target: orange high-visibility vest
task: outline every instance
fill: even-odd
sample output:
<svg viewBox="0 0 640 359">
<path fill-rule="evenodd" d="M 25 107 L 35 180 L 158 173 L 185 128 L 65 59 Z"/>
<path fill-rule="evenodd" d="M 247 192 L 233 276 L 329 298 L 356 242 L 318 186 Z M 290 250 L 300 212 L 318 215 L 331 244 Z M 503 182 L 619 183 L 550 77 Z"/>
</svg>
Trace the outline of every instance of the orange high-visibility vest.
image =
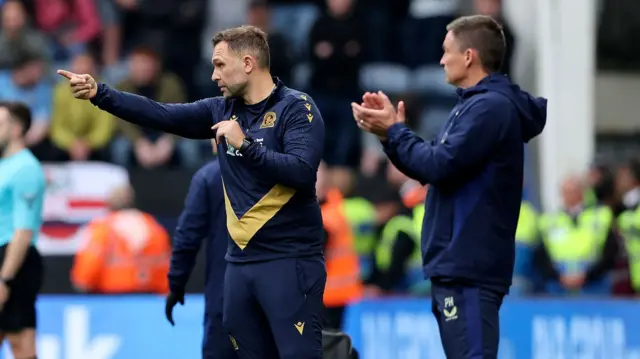
<svg viewBox="0 0 640 359">
<path fill-rule="evenodd" d="M 327 281 L 324 294 L 324 304 L 328 307 L 341 307 L 358 300 L 362 297 L 363 287 L 360 277 L 359 259 L 354 246 L 354 237 L 349 224 L 342 211 L 343 205 L 343 199 L 341 193 L 336 189 L 328 191 L 326 203 L 321 206 L 324 227 L 329 236 L 328 243 L 325 252 L 325 256 L 327 272 Z"/>
<path fill-rule="evenodd" d="M 92 221 L 87 228 L 85 243 L 76 255 L 72 272 L 72 281 L 76 287 L 91 293 L 156 293 L 163 294 L 168 292 L 168 283 L 167 276 L 171 252 L 171 246 L 168 233 L 151 215 L 135 210 L 124 210 L 109 214 L 105 217 Z"/>
</svg>

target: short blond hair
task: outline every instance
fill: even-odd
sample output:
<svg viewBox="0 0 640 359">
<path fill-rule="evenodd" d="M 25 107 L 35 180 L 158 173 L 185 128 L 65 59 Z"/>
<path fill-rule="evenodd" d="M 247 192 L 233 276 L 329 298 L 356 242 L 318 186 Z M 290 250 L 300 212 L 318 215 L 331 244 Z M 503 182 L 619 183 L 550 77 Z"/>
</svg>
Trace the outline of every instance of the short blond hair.
<svg viewBox="0 0 640 359">
<path fill-rule="evenodd" d="M 250 53 L 256 57 L 258 65 L 263 68 L 269 68 L 270 64 L 270 57 L 268 41 L 268 35 L 261 29 L 255 26 L 248 25 L 244 25 L 239 27 L 231 28 L 220 31 L 215 34 L 212 41 L 214 47 L 223 41 L 228 44 L 230 50 L 238 54 Z"/>
</svg>

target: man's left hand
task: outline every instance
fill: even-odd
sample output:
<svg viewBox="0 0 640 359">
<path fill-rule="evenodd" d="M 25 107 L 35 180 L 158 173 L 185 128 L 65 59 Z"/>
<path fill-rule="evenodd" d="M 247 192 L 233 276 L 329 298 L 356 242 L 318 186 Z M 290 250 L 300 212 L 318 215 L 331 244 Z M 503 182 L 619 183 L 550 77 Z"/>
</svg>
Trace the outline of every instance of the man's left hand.
<svg viewBox="0 0 640 359">
<path fill-rule="evenodd" d="M 168 295 L 165 302 L 165 315 L 170 324 L 174 327 L 175 323 L 173 317 L 173 309 L 175 305 L 179 303 L 183 306 L 185 301 L 184 296 L 184 292 L 175 292 L 171 291 Z"/>
<path fill-rule="evenodd" d="M 364 103 L 360 105 L 356 103 L 352 103 L 352 108 L 353 114 L 358 126 L 362 129 L 383 138 L 387 136 L 388 129 L 395 123 L 403 123 L 405 120 L 405 109 L 403 101 L 399 102 L 397 112 L 390 100 L 381 90 L 376 94 L 369 95 L 376 98 L 370 98 L 371 103 L 375 103 L 378 105 L 372 108 L 367 102 L 370 102 L 363 97 Z"/>
<path fill-rule="evenodd" d="M 220 143 L 221 139 L 224 138 L 228 145 L 232 146 L 234 149 L 239 150 L 242 145 L 243 141 L 246 137 L 237 121 L 226 120 L 219 122 L 212 127 L 212 130 L 216 131 L 216 142 Z"/>
<path fill-rule="evenodd" d="M 10 292 L 10 290 L 6 283 L 2 282 L 0 282 L 0 312 L 4 310 L 4 306 L 9 298 Z"/>
</svg>

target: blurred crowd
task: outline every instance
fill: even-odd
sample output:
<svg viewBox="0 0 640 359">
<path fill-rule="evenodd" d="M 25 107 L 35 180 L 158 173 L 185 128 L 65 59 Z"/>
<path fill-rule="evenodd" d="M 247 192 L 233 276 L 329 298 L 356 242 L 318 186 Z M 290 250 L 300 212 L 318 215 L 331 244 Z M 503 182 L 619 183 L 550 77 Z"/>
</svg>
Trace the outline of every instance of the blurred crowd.
<svg viewBox="0 0 640 359">
<path fill-rule="evenodd" d="M 54 77 L 56 67 L 79 73 L 90 73 L 111 86 L 163 102 L 178 103 L 219 95 L 217 85 L 211 81 L 211 38 L 217 30 L 243 24 L 259 26 L 269 33 L 272 72 L 288 85 L 311 94 L 323 116 L 327 132 L 324 159 L 328 167 L 328 187 L 343 196 L 345 215 L 351 226 L 367 295 L 381 295 L 386 293 L 422 295 L 430 288 L 421 278 L 420 225 L 424 211 L 422 204 L 428 189 L 407 178 L 385 160 L 377 140 L 361 133 L 352 119 L 350 102 L 358 101 L 363 91 L 380 90 L 407 103 L 409 125 L 425 138 L 431 138 L 440 127 L 456 98 L 452 87 L 446 84 L 439 63 L 447 24 L 459 15 L 473 13 L 491 15 L 503 24 L 509 51 L 502 71 L 509 75 L 515 40 L 501 14 L 501 0 L 367 0 L 69 0 L 0 0 L 0 100 L 23 100 L 31 107 L 35 121 L 27 136 L 28 144 L 40 159 L 47 162 L 88 161 L 112 162 L 129 169 L 180 168 L 192 170 L 212 158 L 209 141 L 188 140 L 118 121 L 87 102 L 74 101 L 66 85 Z M 640 165 L 636 160 L 622 164 L 596 163 L 587 176 L 570 176 L 561 185 L 563 211 L 540 214 L 529 201 L 523 201 L 517 239 L 517 254 L 513 293 L 528 294 L 540 293 L 627 294 L 640 290 L 640 253 L 636 243 L 640 225 L 634 214 L 640 200 Z"/>
<path fill-rule="evenodd" d="M 501 20 L 500 0 L 475 0 L 465 9 L 464 1 L 414 0 L 375 0 L 369 1 L 335 0 L 1 0 L 0 39 L 0 100 L 24 100 L 33 108 L 34 124 L 27 138 L 37 157 L 49 162 L 97 160 L 113 162 L 126 167 L 155 168 L 169 166 L 196 168 L 211 156 L 208 143 L 178 138 L 152 130 L 142 129 L 111 118 L 87 103 L 74 102 L 69 92 L 54 76 L 56 68 L 65 68 L 77 73 L 91 73 L 109 85 L 163 102 L 185 102 L 218 95 L 218 87 L 211 80 L 211 39 L 216 30 L 248 23 L 263 28 L 270 36 L 272 72 L 290 86 L 308 92 L 322 112 L 327 130 L 325 160 L 328 164 L 373 173 L 383 161 L 377 141 L 362 135 L 352 121 L 349 103 L 360 98 L 363 90 L 383 90 L 394 96 L 400 96 L 409 102 L 410 123 L 425 136 L 431 136 L 444 120 L 455 98 L 453 89 L 445 84 L 439 63 L 446 25 L 458 15 L 472 11 L 491 15 Z M 509 72 L 514 40 L 504 23 L 510 50 L 504 70 Z"/>
</svg>

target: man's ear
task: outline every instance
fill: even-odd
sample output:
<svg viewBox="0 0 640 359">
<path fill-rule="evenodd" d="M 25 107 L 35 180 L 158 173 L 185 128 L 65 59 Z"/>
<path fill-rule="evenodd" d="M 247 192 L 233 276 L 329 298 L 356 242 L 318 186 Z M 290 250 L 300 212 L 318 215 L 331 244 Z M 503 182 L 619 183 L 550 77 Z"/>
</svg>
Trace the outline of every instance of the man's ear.
<svg viewBox="0 0 640 359">
<path fill-rule="evenodd" d="M 244 68 L 246 73 L 250 73 L 256 66 L 257 65 L 255 59 L 252 57 L 248 55 L 247 55 L 242 58 Z"/>
<path fill-rule="evenodd" d="M 468 69 L 470 67 L 473 61 L 474 56 L 476 56 L 477 55 L 474 50 L 470 49 L 467 49 L 465 52 L 465 65 Z"/>
</svg>

